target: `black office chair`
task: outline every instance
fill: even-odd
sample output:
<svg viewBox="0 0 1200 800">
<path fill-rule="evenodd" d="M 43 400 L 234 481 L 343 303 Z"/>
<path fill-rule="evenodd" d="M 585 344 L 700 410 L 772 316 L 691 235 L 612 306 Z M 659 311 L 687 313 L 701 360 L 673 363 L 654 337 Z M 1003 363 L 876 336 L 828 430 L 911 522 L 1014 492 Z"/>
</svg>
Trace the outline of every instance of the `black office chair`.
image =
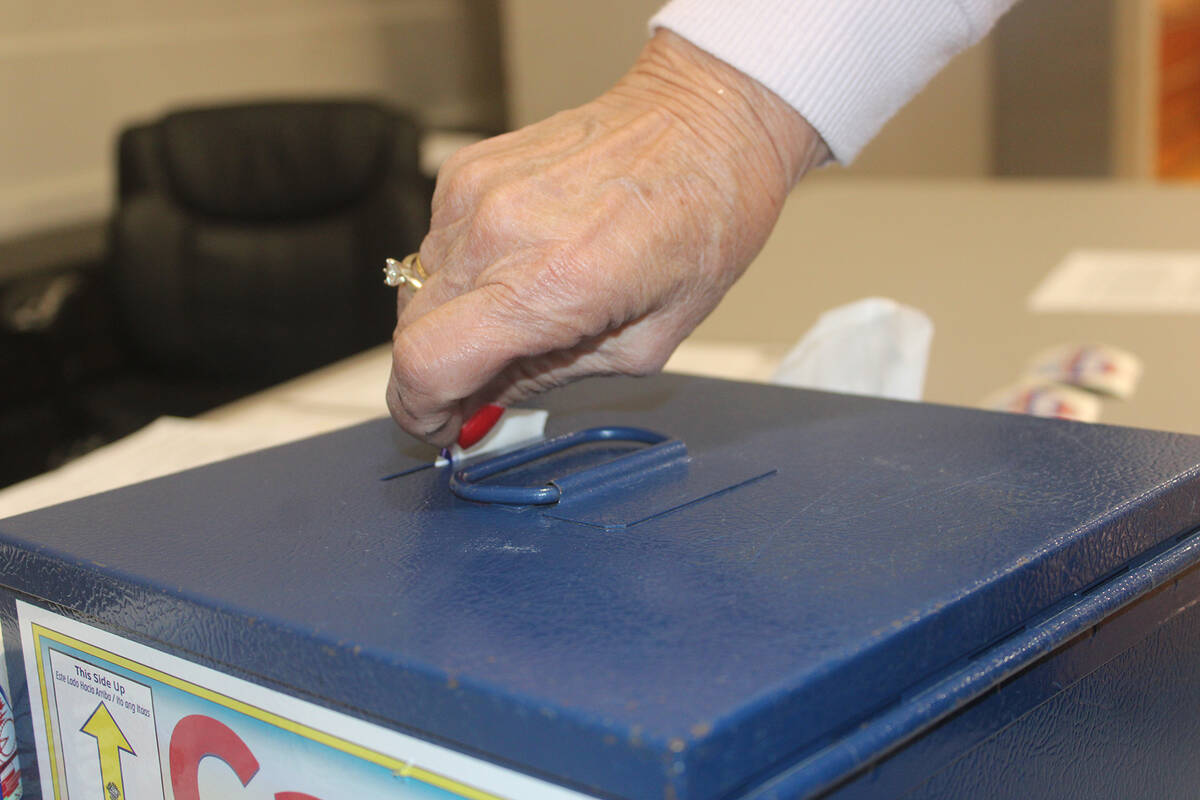
<svg viewBox="0 0 1200 800">
<path fill-rule="evenodd" d="M 79 331 L 79 346 L 93 349 L 97 335 L 111 337 L 111 346 L 90 371 L 60 369 L 53 398 L 23 398 L 24 408 L 56 408 L 66 453 L 122 436 L 164 414 L 189 416 L 387 340 L 395 321 L 395 292 L 382 285 L 383 259 L 416 251 L 428 225 L 432 183 L 419 172 L 419 129 L 411 116 L 365 101 L 301 101 L 259 103 L 183 110 L 121 132 L 117 145 L 118 189 L 106 263 L 89 272 L 47 338 L 62 341 L 61 329 L 74 329 L 78 310 L 106 306 L 104 329 Z M 38 468 L 50 467 L 64 456 L 51 454 Z"/>
<path fill-rule="evenodd" d="M 112 226 L 110 276 L 119 319 L 133 351 L 156 370 L 173 375 L 268 382 L 283 379 L 386 340 L 395 321 L 395 296 L 381 285 L 383 258 L 415 251 L 429 223 L 429 186 L 418 170 L 418 127 L 405 115 L 362 102 L 286 102 L 178 111 L 155 123 L 125 130 L 118 146 L 118 207 Z"/>
<path fill-rule="evenodd" d="M 428 226 L 431 187 L 419 170 L 419 129 L 410 116 L 367 102 L 329 101 L 261 103 L 180 111 L 122 132 L 118 145 L 118 207 L 112 223 L 107 275 L 120 336 L 138 370 L 121 384 L 93 393 L 90 411 L 103 422 L 129 429 L 131 411 L 144 423 L 146 382 L 157 383 L 155 413 L 189 414 L 328 363 L 388 339 L 395 319 L 395 295 L 381 284 L 383 258 L 416 250 Z"/>
</svg>

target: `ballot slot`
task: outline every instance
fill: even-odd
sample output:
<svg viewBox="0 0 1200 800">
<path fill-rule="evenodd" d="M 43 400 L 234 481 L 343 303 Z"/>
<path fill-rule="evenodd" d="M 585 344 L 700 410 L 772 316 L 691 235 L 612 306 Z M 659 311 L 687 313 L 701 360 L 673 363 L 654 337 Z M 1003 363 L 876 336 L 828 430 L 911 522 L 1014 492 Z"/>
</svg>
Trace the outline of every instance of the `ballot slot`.
<svg viewBox="0 0 1200 800">
<path fill-rule="evenodd" d="M 449 481 L 449 489 L 459 498 L 484 503 L 511 506 L 542 506 L 556 504 L 566 496 L 574 497 L 613 490 L 639 483 L 664 470 L 685 469 L 689 457 L 685 443 L 664 434 L 640 428 L 621 426 L 602 426 L 572 432 L 473 463 L 453 472 Z"/>
<path fill-rule="evenodd" d="M 612 426 L 580 430 L 463 466 L 451 474 L 448 487 L 457 497 L 501 509 L 540 509 L 546 518 L 612 531 L 626 529 L 747 489 L 777 474 L 778 470 L 744 458 L 744 453 L 722 451 L 691 455 L 684 442 L 660 433 L 639 428 Z"/>
</svg>

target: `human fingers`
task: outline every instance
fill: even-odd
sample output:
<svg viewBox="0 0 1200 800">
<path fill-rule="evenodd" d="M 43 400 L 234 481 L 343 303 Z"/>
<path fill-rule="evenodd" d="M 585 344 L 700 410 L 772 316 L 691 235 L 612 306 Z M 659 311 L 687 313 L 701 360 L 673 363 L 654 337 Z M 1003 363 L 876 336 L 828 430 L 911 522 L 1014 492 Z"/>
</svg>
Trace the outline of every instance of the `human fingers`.
<svg viewBox="0 0 1200 800">
<path fill-rule="evenodd" d="M 652 59 L 609 95 L 576 111 L 562 114 L 455 159 L 439 179 L 433 224 L 420 253 L 434 274 L 416 296 L 402 300 L 395 337 L 387 403 L 399 425 L 440 445 L 451 441 L 464 416 L 485 402 L 516 400 L 586 375 L 619 372 L 639 374 L 657 369 L 684 335 L 707 314 L 765 240 L 798 167 L 817 162 L 819 138 L 809 129 L 794 130 L 809 160 L 753 134 L 766 115 L 737 92 L 723 98 L 730 79 L 710 63 L 700 85 L 688 87 L 670 72 L 672 63 Z"/>
<path fill-rule="evenodd" d="M 587 336 L 587 329 L 576 321 L 564 322 L 531 307 L 525 299 L 504 284 L 492 283 L 473 289 L 431 309 L 406 326 L 398 328 L 393 340 L 393 361 L 387 393 L 388 409 L 401 427 L 435 444 L 446 445 L 453 441 L 463 417 L 475 409 L 469 400 L 509 364 L 530 354 L 571 349 Z"/>
</svg>

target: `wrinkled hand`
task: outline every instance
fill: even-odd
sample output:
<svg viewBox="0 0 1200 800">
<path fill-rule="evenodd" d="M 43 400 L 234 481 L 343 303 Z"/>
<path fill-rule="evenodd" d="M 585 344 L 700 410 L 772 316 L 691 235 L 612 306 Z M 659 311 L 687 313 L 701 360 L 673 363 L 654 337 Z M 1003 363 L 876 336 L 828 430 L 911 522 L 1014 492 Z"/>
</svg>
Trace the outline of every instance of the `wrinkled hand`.
<svg viewBox="0 0 1200 800">
<path fill-rule="evenodd" d="M 592 103 L 458 152 L 442 168 L 434 198 L 431 228 L 419 251 L 431 277 L 414 296 L 401 288 L 387 401 L 393 417 L 406 430 L 440 446 L 453 441 L 464 419 L 486 403 L 508 404 L 582 377 L 601 374 L 647 374 L 659 370 L 679 342 L 710 312 L 765 242 L 789 189 L 807 169 L 827 157 L 823 142 L 798 114 L 763 87 L 672 34 L 660 31 L 650 42 L 632 71 L 615 87 Z"/>
</svg>

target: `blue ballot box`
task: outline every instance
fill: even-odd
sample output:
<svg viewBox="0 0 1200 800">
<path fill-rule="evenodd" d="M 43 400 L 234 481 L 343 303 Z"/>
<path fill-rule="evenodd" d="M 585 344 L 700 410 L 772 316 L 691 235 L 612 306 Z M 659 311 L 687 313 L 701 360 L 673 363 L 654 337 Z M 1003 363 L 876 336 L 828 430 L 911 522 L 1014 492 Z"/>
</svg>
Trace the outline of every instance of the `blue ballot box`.
<svg viewBox="0 0 1200 800">
<path fill-rule="evenodd" d="M 682 377 L 585 382 L 549 396 L 551 436 L 590 431 L 541 450 L 458 472 L 429 466 L 433 454 L 383 420 L 0 521 L 0 603 L 6 680 L 25 795 L 59 800 L 395 798 L 697 800 L 860 798 L 1186 797 L 1200 789 L 1200 438 Z"/>
</svg>

